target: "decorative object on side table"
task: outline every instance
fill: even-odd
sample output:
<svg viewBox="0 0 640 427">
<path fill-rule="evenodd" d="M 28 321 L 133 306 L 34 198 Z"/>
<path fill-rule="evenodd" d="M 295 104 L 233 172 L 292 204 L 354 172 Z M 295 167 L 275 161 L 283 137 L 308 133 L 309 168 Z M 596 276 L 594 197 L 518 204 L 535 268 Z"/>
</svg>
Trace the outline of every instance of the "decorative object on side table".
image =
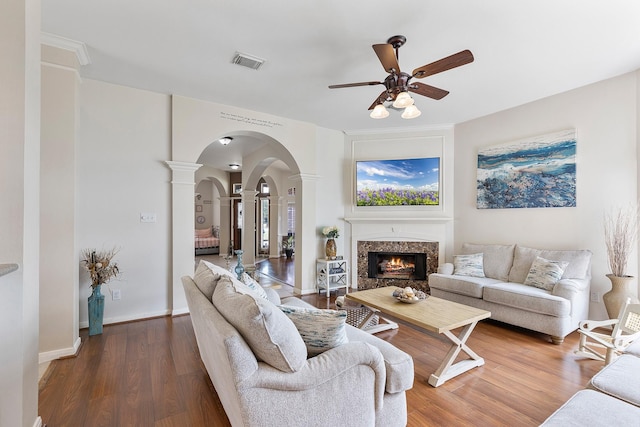
<svg viewBox="0 0 640 427">
<path fill-rule="evenodd" d="M 104 302 L 104 296 L 101 292 L 101 286 L 119 274 L 119 269 L 117 263 L 112 260 L 118 252 L 114 247 L 114 249 L 103 251 L 97 251 L 94 249 L 84 249 L 81 253 L 82 261 L 91 278 L 92 295 L 88 299 L 89 336 L 101 334 L 103 330 Z"/>
<path fill-rule="evenodd" d="M 637 278 L 626 274 L 627 265 L 636 243 L 638 230 L 638 206 L 626 208 L 621 208 L 604 216 L 604 230 L 608 261 L 611 273 L 607 275 L 612 284 L 612 289 L 603 295 L 603 299 L 609 318 L 613 319 L 618 317 L 621 308 L 627 298 L 631 298 L 631 304 L 640 302 L 637 297 Z"/>
<path fill-rule="evenodd" d="M 336 244 L 335 239 L 339 237 L 339 231 L 337 226 L 328 226 L 323 228 L 322 233 L 327 239 L 325 251 L 326 258 L 332 260 L 336 258 Z"/>
<path fill-rule="evenodd" d="M 238 261 L 237 259 L 237 264 L 235 268 L 235 272 L 237 276 L 238 280 L 241 280 L 242 273 L 244 272 L 244 268 L 242 259 L 243 251 L 244 250 L 236 250 L 235 253 L 237 255 Z"/>
</svg>

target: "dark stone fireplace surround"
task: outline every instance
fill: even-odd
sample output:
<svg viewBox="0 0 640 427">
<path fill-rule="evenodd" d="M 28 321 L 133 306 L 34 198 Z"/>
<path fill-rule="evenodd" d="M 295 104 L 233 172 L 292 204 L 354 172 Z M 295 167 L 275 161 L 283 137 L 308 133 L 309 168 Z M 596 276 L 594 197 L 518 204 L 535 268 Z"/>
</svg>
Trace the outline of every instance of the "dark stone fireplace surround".
<svg viewBox="0 0 640 427">
<path fill-rule="evenodd" d="M 380 287 L 393 286 L 403 287 L 410 286 L 415 289 L 419 289 L 429 293 L 428 278 L 429 274 L 437 271 L 438 265 L 439 243 L 432 241 L 376 241 L 362 240 L 357 242 L 357 286 L 358 290 L 371 289 Z M 368 278 L 368 252 L 418 253 L 426 253 L 427 257 L 427 280 L 413 280 L 391 279 Z"/>
</svg>

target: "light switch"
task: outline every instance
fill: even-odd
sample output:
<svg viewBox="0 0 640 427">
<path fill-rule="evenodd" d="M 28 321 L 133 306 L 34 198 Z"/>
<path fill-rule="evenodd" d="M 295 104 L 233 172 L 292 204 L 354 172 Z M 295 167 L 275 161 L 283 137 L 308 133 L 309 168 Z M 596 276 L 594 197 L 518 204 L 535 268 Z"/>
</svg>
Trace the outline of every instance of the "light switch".
<svg viewBox="0 0 640 427">
<path fill-rule="evenodd" d="M 140 222 L 145 223 L 155 223 L 156 221 L 156 214 L 154 213 L 141 213 L 140 216 Z"/>
</svg>

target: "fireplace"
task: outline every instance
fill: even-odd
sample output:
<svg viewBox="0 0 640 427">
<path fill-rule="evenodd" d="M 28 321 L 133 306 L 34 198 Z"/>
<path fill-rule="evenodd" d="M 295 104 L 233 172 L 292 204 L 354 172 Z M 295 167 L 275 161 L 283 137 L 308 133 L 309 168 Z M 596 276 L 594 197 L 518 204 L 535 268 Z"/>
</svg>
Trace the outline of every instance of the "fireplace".
<svg viewBox="0 0 640 427">
<path fill-rule="evenodd" d="M 391 286 L 405 287 L 409 286 L 429 293 L 428 275 L 436 271 L 438 267 L 439 243 L 434 241 L 369 241 L 359 240 L 357 244 L 357 288 L 360 290 Z"/>
<path fill-rule="evenodd" d="M 426 280 L 426 263 L 427 257 L 425 253 L 409 253 L 387 252 L 368 252 L 368 278 L 387 279 L 410 280 Z"/>
</svg>

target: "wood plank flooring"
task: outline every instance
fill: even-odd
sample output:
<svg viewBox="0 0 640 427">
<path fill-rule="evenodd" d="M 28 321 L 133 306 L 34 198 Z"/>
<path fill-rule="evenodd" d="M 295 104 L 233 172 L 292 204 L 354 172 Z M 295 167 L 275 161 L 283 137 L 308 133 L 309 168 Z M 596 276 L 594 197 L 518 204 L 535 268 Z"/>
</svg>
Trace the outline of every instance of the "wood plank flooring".
<svg viewBox="0 0 640 427">
<path fill-rule="evenodd" d="M 81 330 L 82 346 L 77 356 L 52 362 L 40 385 L 39 413 L 47 427 L 74 426 L 151 426 L 155 427 L 184 426 L 230 426 L 228 420 L 199 356 L 190 318 L 190 316 L 166 317 L 115 325 L 105 325 L 103 335 L 88 337 L 86 329 Z M 483 321 L 477 327 L 468 341 L 469 346 L 485 359 L 485 364 L 434 388 L 427 383 L 430 374 L 435 371 L 448 349 L 448 344 L 440 338 L 424 334 L 403 325 L 397 330 L 376 334 L 412 355 L 415 366 L 414 387 L 407 393 L 409 426 L 534 426 L 539 424 L 575 392 L 583 388 L 591 377 L 602 367 L 602 363 L 573 356 L 578 340 L 577 333 L 573 333 L 559 346 L 550 344 L 545 336 L 491 321 Z M 329 300 L 323 295 L 309 295 L 302 298 L 321 308 L 333 307 L 334 292 Z M 277 291 L 282 295 L 292 292 L 286 285 Z"/>
</svg>

